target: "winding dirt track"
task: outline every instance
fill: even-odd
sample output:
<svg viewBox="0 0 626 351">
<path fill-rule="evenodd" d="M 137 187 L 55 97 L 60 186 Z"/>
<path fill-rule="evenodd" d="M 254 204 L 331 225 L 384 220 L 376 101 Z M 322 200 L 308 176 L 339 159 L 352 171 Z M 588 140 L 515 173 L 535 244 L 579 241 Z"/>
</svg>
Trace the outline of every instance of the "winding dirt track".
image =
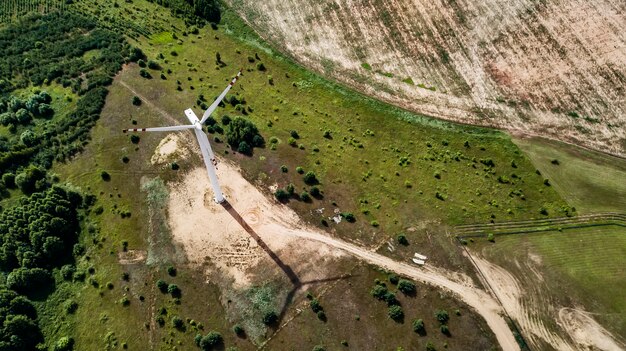
<svg viewBox="0 0 626 351">
<path fill-rule="evenodd" d="M 286 235 L 319 242 L 341 250 L 359 259 L 422 282 L 451 291 L 460 299 L 475 309 L 485 320 L 495 335 L 503 350 L 520 350 L 503 316 L 503 312 L 501 307 L 494 298 L 484 291 L 474 286 L 467 285 L 451 280 L 443 274 L 429 269 L 424 269 L 408 264 L 395 261 L 390 258 L 338 239 L 330 237 L 324 234 L 310 230 L 295 228 L 286 228 L 282 225 L 273 223 L 260 226 L 259 231 L 272 231 Z"/>
</svg>

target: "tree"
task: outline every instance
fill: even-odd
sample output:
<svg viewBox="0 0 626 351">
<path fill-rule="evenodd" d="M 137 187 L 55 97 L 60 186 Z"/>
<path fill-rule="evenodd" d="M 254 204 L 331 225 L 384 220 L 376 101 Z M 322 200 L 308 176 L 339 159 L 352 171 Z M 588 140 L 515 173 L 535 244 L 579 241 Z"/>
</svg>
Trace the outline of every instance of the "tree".
<svg viewBox="0 0 626 351">
<path fill-rule="evenodd" d="M 425 328 L 424 323 L 422 319 L 415 319 L 412 323 L 412 327 L 414 332 L 421 334 L 422 334 L 425 332 Z"/>
<path fill-rule="evenodd" d="M 281 201 L 282 202 L 288 200 L 290 196 L 288 192 L 283 189 L 278 188 L 274 194 L 277 200 Z"/>
<path fill-rule="evenodd" d="M 24 145 L 29 147 L 34 145 L 39 141 L 39 137 L 36 134 L 29 130 L 25 130 L 22 134 L 21 133 L 20 140 Z"/>
<path fill-rule="evenodd" d="M 210 350 L 219 345 L 223 343 L 223 339 L 222 335 L 218 332 L 214 331 L 211 331 L 201 339 L 199 345 L 201 349 L 201 350 L 206 351 Z"/>
<path fill-rule="evenodd" d="M 173 327 L 180 330 L 181 329 L 184 327 L 184 322 L 180 317 L 176 316 L 174 316 L 171 321 Z"/>
<path fill-rule="evenodd" d="M 314 172 L 310 171 L 306 173 L 303 178 L 305 183 L 309 185 L 314 185 L 318 184 L 318 180 Z"/>
<path fill-rule="evenodd" d="M 12 172 L 7 172 L 2 175 L 2 181 L 7 188 L 12 189 L 16 187 L 15 180 L 15 174 L 11 173 Z"/>
<path fill-rule="evenodd" d="M 163 280 L 159 279 L 156 283 L 157 288 L 163 293 L 167 292 L 168 288 L 168 284 Z"/>
<path fill-rule="evenodd" d="M 399 290 L 406 295 L 410 295 L 415 294 L 416 290 L 416 287 L 414 283 L 408 280 L 404 279 L 400 279 L 398 283 L 398 290 Z"/>
<path fill-rule="evenodd" d="M 194 0 L 193 3 L 194 9 L 194 13 L 198 16 L 207 20 L 213 23 L 219 23 L 221 19 L 221 15 L 219 6 L 218 1 L 214 0 Z"/>
<path fill-rule="evenodd" d="M 45 185 L 45 180 L 46 172 L 37 167 L 31 165 L 22 172 L 17 175 L 15 179 L 15 182 L 18 188 L 25 194 L 29 194 L 37 190 L 41 190 Z"/>
<path fill-rule="evenodd" d="M 226 133 L 227 142 L 233 147 L 237 146 L 238 147 L 243 140 L 249 145 L 261 145 L 265 142 L 262 137 L 259 133 L 257 127 L 251 122 L 241 117 L 235 117 L 228 125 L 228 129 Z M 258 138 L 254 139 L 258 134 Z M 260 144 L 259 141 L 263 141 Z"/>
<path fill-rule="evenodd" d="M 443 310 L 437 310 L 435 313 L 435 315 L 438 321 L 442 324 L 446 324 L 449 319 L 449 315 L 447 311 Z"/>
<path fill-rule="evenodd" d="M 133 96 L 132 100 L 132 104 L 136 106 L 140 106 L 142 102 L 140 98 L 137 96 Z"/>
<path fill-rule="evenodd" d="M 241 141 L 237 149 L 238 152 L 245 155 L 250 155 L 252 151 L 252 149 L 246 141 Z"/>
<path fill-rule="evenodd" d="M 388 316 L 395 321 L 400 321 L 403 319 L 404 315 L 402 308 L 398 305 L 393 305 L 388 308 Z"/>
<path fill-rule="evenodd" d="M 384 299 L 385 295 L 388 291 L 386 287 L 387 286 L 377 284 L 371 291 L 370 294 L 374 297 L 380 300 Z"/>
<path fill-rule="evenodd" d="M 404 246 L 407 246 L 409 244 L 408 239 L 407 239 L 405 234 L 403 233 L 401 233 L 397 235 L 397 239 L 398 243 Z"/>
<path fill-rule="evenodd" d="M 48 286 L 54 282 L 49 271 L 41 268 L 19 268 L 14 270 L 8 275 L 6 284 L 8 288 L 27 295 L 30 293 L 36 292 Z"/>
<path fill-rule="evenodd" d="M 314 298 L 310 302 L 310 306 L 314 313 L 315 311 L 316 313 L 322 310 L 323 309 L 318 300 Z"/>
<path fill-rule="evenodd" d="M 130 137 L 131 142 L 134 144 L 138 144 L 140 140 L 140 137 L 138 135 L 134 134 L 133 133 Z"/>
<path fill-rule="evenodd" d="M 449 336 L 450 334 L 449 328 L 446 324 L 440 326 L 440 331 L 444 334 Z"/>
<path fill-rule="evenodd" d="M 73 348 L 74 344 L 74 340 L 69 337 L 65 336 L 60 338 L 59 338 L 52 348 L 53 351 L 71 351 Z"/>
<path fill-rule="evenodd" d="M 181 295 L 181 291 L 179 287 L 175 284 L 170 284 L 167 288 L 167 292 L 173 296 L 174 297 L 180 297 Z"/>
</svg>

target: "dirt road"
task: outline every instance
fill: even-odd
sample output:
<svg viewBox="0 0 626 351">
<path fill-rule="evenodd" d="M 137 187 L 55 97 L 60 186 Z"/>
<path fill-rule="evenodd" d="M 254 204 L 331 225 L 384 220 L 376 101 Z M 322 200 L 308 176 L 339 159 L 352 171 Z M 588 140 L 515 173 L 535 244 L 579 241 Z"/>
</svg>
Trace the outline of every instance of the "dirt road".
<svg viewBox="0 0 626 351">
<path fill-rule="evenodd" d="M 316 241 L 341 250 L 364 261 L 411 278 L 415 280 L 448 290 L 456 294 L 458 298 L 474 308 L 485 320 L 495 335 L 503 350 L 520 350 L 505 320 L 502 316 L 502 310 L 496 300 L 485 292 L 474 286 L 469 286 L 452 280 L 438 272 L 409 264 L 395 261 L 390 258 L 342 240 L 330 237 L 324 234 L 311 229 L 288 228 L 275 224 L 269 224 L 259 231 L 271 230 L 289 236 L 293 236 L 308 240 Z"/>
</svg>

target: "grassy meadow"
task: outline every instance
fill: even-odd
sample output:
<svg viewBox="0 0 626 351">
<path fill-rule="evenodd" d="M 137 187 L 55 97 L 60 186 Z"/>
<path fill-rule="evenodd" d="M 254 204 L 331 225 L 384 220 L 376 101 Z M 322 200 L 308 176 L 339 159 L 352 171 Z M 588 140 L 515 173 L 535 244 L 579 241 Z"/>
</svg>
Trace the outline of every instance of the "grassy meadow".
<svg viewBox="0 0 626 351">
<path fill-rule="evenodd" d="M 515 143 L 526 153 L 533 163 L 542 173 L 545 177 L 551 180 L 555 189 L 571 206 L 575 206 L 580 213 L 600 212 L 624 212 L 626 208 L 626 160 L 612 156 L 553 141 L 548 141 L 539 139 L 521 140 L 516 139 Z"/>
</svg>

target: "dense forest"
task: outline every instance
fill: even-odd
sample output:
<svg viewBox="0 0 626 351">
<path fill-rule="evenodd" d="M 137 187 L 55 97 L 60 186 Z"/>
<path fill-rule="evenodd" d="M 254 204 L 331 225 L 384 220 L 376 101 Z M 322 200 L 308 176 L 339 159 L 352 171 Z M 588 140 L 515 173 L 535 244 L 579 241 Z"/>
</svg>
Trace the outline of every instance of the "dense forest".
<svg viewBox="0 0 626 351">
<path fill-rule="evenodd" d="M 87 203 L 79 193 L 58 186 L 54 186 L 43 192 L 39 192 L 21 199 L 18 205 L 7 210 L 0 214 L 0 269 L 7 275 L 5 284 L 0 286 L 0 350 L 34 350 L 44 339 L 39 329 L 36 310 L 28 298 L 42 299 L 54 289 L 54 278 L 51 270 L 65 264 L 61 272 L 71 272 L 63 275 L 68 279 L 75 279 L 73 265 L 73 254 L 80 255 L 84 251 L 77 241 L 79 230 L 78 210 Z"/>
</svg>

